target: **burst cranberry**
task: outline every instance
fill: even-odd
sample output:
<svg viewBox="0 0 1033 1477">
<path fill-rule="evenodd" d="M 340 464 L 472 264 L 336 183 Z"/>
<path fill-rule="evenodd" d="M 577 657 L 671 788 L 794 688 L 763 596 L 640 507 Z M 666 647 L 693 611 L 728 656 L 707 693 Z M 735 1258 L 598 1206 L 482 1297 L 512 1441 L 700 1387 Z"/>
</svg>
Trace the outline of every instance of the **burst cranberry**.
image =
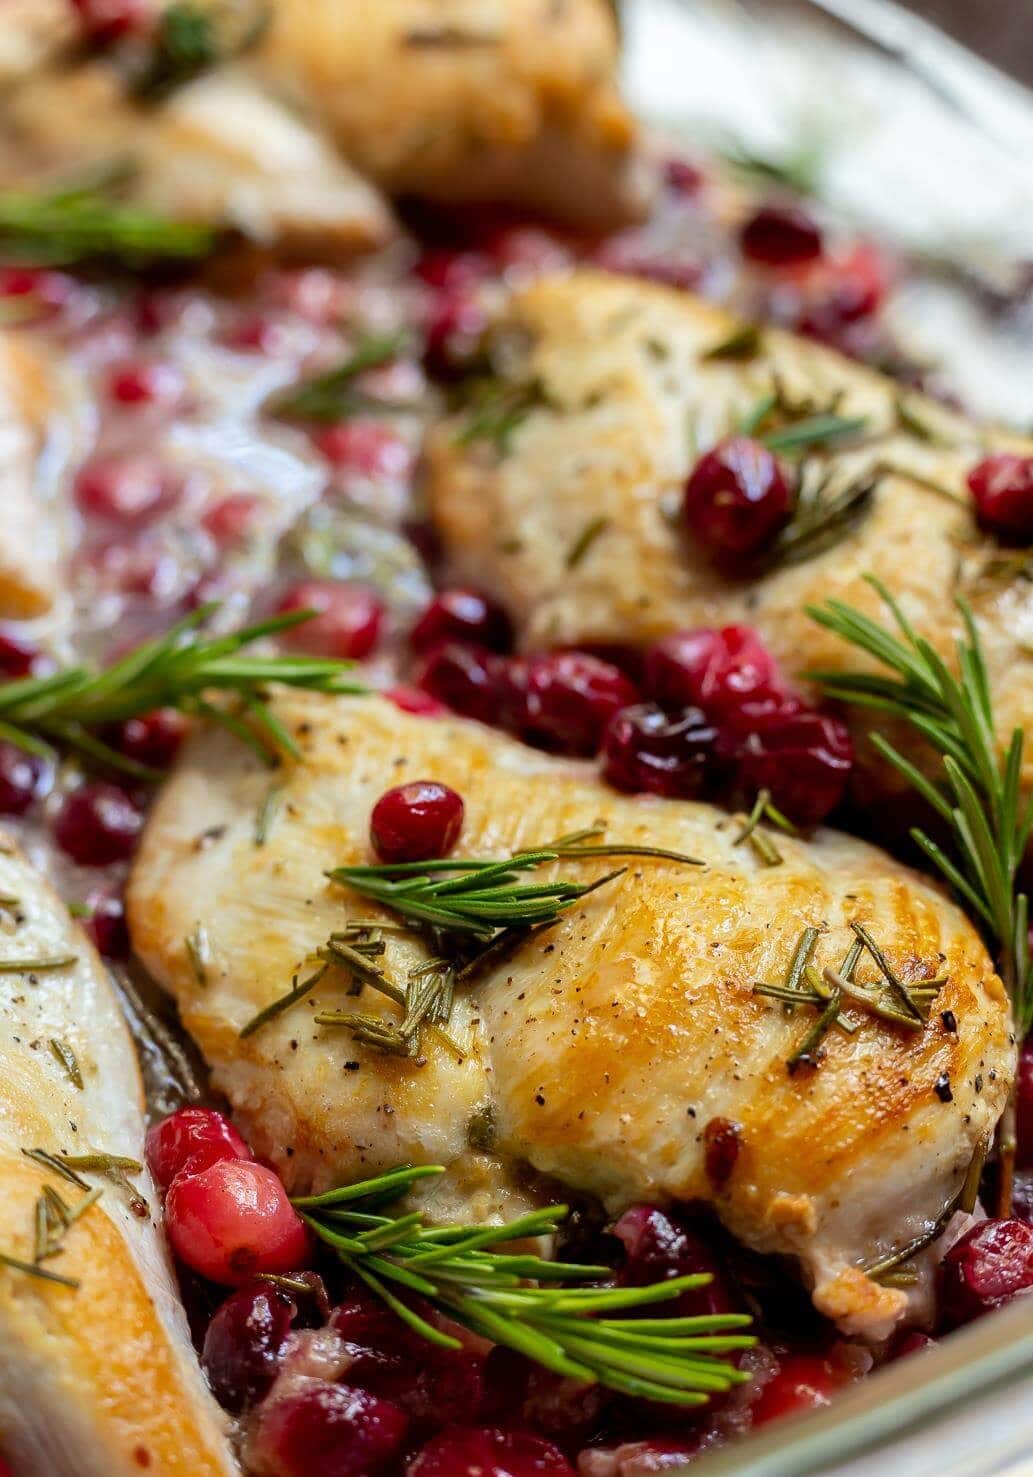
<svg viewBox="0 0 1033 1477">
<path fill-rule="evenodd" d="M 720 1188 L 728 1182 L 736 1166 L 741 1146 L 740 1131 L 738 1125 L 724 1117 L 713 1117 L 706 1123 L 703 1134 L 704 1162 L 707 1177 L 713 1187 Z"/>
<path fill-rule="evenodd" d="M 639 695 L 633 683 L 616 666 L 584 652 L 554 652 L 515 661 L 509 668 L 509 720 L 525 740 L 564 754 L 590 756 L 598 751 L 606 725 L 618 712 L 634 703 Z"/>
<path fill-rule="evenodd" d="M 117 751 L 127 758 L 153 769 L 164 770 L 171 766 L 186 735 L 188 724 L 186 718 L 175 709 L 165 708 L 126 720 L 108 735 L 108 740 Z"/>
<path fill-rule="evenodd" d="M 625 1286 L 640 1286 L 688 1275 L 708 1274 L 711 1278 L 710 1284 L 683 1293 L 676 1301 L 663 1305 L 666 1315 L 701 1315 L 732 1311 L 735 1306 L 715 1254 L 702 1238 L 678 1220 L 655 1207 L 637 1206 L 625 1212 L 614 1225 L 613 1232 L 625 1249 L 625 1261 L 618 1271 L 618 1281 Z"/>
<path fill-rule="evenodd" d="M 853 768 L 854 751 L 846 726 L 836 717 L 811 711 L 790 711 L 779 721 L 772 720 L 762 729 L 751 734 L 739 754 L 739 783 L 748 797 L 764 789 L 769 790 L 775 805 L 794 821 L 802 825 L 815 825 L 823 821 L 842 799 Z"/>
<path fill-rule="evenodd" d="M 683 508 L 689 532 L 717 561 L 734 561 L 758 553 L 768 545 L 786 521 L 791 511 L 791 494 L 776 457 L 765 447 L 750 438 L 739 436 L 723 441 L 700 459 L 687 480 Z"/>
<path fill-rule="evenodd" d="M 513 633 L 511 622 L 505 610 L 489 596 L 470 588 L 457 587 L 438 592 L 410 631 L 409 642 L 412 649 L 420 654 L 447 642 L 468 642 L 501 652 L 508 651 L 512 645 Z"/>
<path fill-rule="evenodd" d="M 429 370 L 440 377 L 448 377 L 461 370 L 475 354 L 487 326 L 487 314 L 476 298 L 462 291 L 447 290 L 438 294 L 430 312 L 426 328 L 426 359 Z"/>
<path fill-rule="evenodd" d="M 16 745 L 6 742 L 0 742 L 0 815 L 17 816 L 25 814 L 42 790 L 48 767 L 41 758 L 27 753 Z"/>
<path fill-rule="evenodd" d="M 375 420 L 356 419 L 325 427 L 313 432 L 312 440 L 320 452 L 334 467 L 367 477 L 404 478 L 412 472 L 413 454 L 406 442 L 391 428 Z"/>
<path fill-rule="evenodd" d="M 504 663 L 498 655 L 480 646 L 449 643 L 430 652 L 418 675 L 418 685 L 431 696 L 459 714 L 488 723 L 498 722 L 503 696 L 502 686 Z"/>
<path fill-rule="evenodd" d="M 408 1469 L 408 1477 L 537 1477 L 540 1473 L 547 1477 L 575 1477 L 574 1471 L 559 1448 L 552 1443 L 532 1433 L 491 1428 L 453 1426 L 447 1428 L 427 1443 Z"/>
<path fill-rule="evenodd" d="M 1025 542 L 1033 540 L 1033 457 L 1007 453 L 988 456 L 969 472 L 968 485 L 975 501 L 977 517 L 981 526 L 989 532 L 1004 539 Z"/>
<path fill-rule="evenodd" d="M 75 478 L 74 493 L 77 505 L 82 512 L 95 517 L 132 523 L 144 521 L 165 510 L 174 502 L 179 489 L 176 483 L 157 460 L 145 456 L 97 458 L 85 465 Z"/>
<path fill-rule="evenodd" d="M 744 225 L 740 234 L 740 245 L 744 256 L 752 261 L 775 267 L 796 265 L 817 259 L 822 254 L 822 237 L 820 229 L 807 213 L 795 206 L 764 205 Z"/>
<path fill-rule="evenodd" d="M 413 715 L 431 717 L 440 716 L 445 710 L 441 704 L 428 694 L 415 687 L 399 684 L 385 691 L 384 695 L 402 711 Z"/>
<path fill-rule="evenodd" d="M 183 376 L 176 366 L 161 362 L 132 362 L 115 368 L 109 379 L 109 392 L 113 400 L 125 406 L 173 406 L 181 397 L 185 388 Z"/>
<path fill-rule="evenodd" d="M 221 1158 L 198 1173 L 180 1173 L 169 1187 L 166 1203 L 166 1227 L 172 1249 L 184 1263 L 211 1281 L 230 1286 L 239 1285 L 258 1272 L 285 1273 L 302 1268 L 310 1253 L 310 1234 L 292 1207 L 282 1184 L 272 1169 L 240 1158 Z"/>
<path fill-rule="evenodd" d="M 309 1378 L 296 1392 L 274 1400 L 263 1409 L 253 1445 L 256 1469 L 280 1477 L 375 1477 L 398 1455 L 406 1434 L 407 1420 L 404 1412 L 391 1402 L 360 1389 Z"/>
<path fill-rule="evenodd" d="M 294 1303 L 286 1294 L 267 1282 L 254 1282 L 236 1291 L 218 1308 L 208 1327 L 203 1345 L 202 1364 L 214 1396 L 224 1408 L 236 1414 L 257 1402 L 269 1391 L 277 1372 L 279 1361 L 297 1311 Z"/>
<path fill-rule="evenodd" d="M 222 1160 L 249 1160 L 251 1156 L 247 1145 L 229 1120 L 217 1110 L 196 1106 L 185 1106 L 151 1127 L 146 1136 L 146 1157 L 153 1179 L 162 1190 L 167 1189 L 178 1174 L 196 1174 Z"/>
<path fill-rule="evenodd" d="M 67 797 L 56 819 L 54 830 L 58 844 L 74 861 L 85 866 L 102 866 L 128 859 L 134 851 L 143 823 L 142 814 L 125 790 L 114 784 L 98 782 L 81 785 Z"/>
<path fill-rule="evenodd" d="M 28 676 L 42 675 L 46 660 L 41 652 L 33 645 L 19 638 L 0 632 L 0 678 L 13 679 Z"/>
<path fill-rule="evenodd" d="M 330 581 L 308 580 L 295 585 L 279 603 L 278 612 L 282 614 L 303 610 L 316 611 L 313 618 L 289 630 L 282 639 L 295 648 L 320 656 L 359 660 L 369 657 L 377 644 L 384 616 L 383 605 L 374 591 L 362 586 L 341 584 Z"/>
<path fill-rule="evenodd" d="M 940 1268 L 940 1310 L 944 1327 L 950 1329 L 967 1323 L 1033 1289 L 1033 1227 L 1019 1220 L 984 1220 L 966 1233 L 946 1254 Z"/>
<path fill-rule="evenodd" d="M 89 915 L 83 924 L 99 953 L 107 959 L 125 959 L 131 950 L 123 897 L 117 892 L 105 891 L 92 896 L 89 903 Z"/>
<path fill-rule="evenodd" d="M 645 792 L 671 797 L 693 798 L 707 790 L 719 777 L 716 756 L 717 731 L 697 708 L 687 708 L 672 716 L 654 704 L 644 703 L 625 708 L 611 719 L 603 737 L 603 776 L 616 788 L 630 793 Z"/>
<path fill-rule="evenodd" d="M 838 1370 L 830 1360 L 819 1355 L 801 1353 L 788 1355 L 781 1363 L 779 1370 L 763 1388 L 752 1409 L 753 1425 L 762 1425 L 786 1416 L 829 1405 L 834 1395 L 849 1380 L 844 1370 Z"/>
<path fill-rule="evenodd" d="M 716 720 L 739 727 L 744 714 L 747 720 L 758 704 L 784 697 L 785 685 L 779 666 L 753 627 L 734 625 L 719 629 L 705 628 L 675 633 L 657 642 L 646 655 L 646 685 L 651 697 L 667 708 L 698 706 Z"/>
<path fill-rule="evenodd" d="M 389 789 L 376 803 L 371 813 L 371 841 L 381 861 L 395 863 L 421 861 L 445 856 L 452 850 L 461 832 L 464 815 L 464 803 L 460 795 L 448 786 L 434 781 L 420 780 Z"/>
<path fill-rule="evenodd" d="M 72 0 L 87 39 L 96 45 L 108 45 L 134 32 L 144 29 L 150 18 L 150 9 L 145 0 Z"/>
<path fill-rule="evenodd" d="M 221 548 L 240 544 L 246 539 L 259 521 L 263 510 L 262 500 L 250 494 L 231 494 L 212 505 L 202 517 L 202 525 Z"/>
</svg>

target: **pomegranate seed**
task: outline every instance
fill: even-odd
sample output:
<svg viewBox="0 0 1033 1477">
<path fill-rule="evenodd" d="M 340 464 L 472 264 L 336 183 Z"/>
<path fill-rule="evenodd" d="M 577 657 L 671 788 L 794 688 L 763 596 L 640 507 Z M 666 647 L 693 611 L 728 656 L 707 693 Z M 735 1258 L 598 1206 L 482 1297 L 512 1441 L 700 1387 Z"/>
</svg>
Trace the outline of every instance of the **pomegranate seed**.
<svg viewBox="0 0 1033 1477">
<path fill-rule="evenodd" d="M 462 369 L 475 355 L 488 323 L 487 313 L 474 297 L 458 290 L 447 290 L 438 294 L 429 314 L 425 332 L 425 357 L 428 369 L 439 377 L 449 378 Z"/>
<path fill-rule="evenodd" d="M 88 463 L 79 471 L 74 484 L 74 493 L 77 505 L 82 512 L 97 517 L 134 523 L 142 522 L 167 509 L 175 500 L 181 489 L 157 460 L 146 456 L 98 458 Z"/>
<path fill-rule="evenodd" d="M 201 1358 L 206 1377 L 216 1399 L 228 1411 L 239 1414 L 265 1396 L 272 1385 L 297 1309 L 290 1297 L 268 1282 L 256 1282 L 237 1289 L 216 1311 L 207 1329 Z"/>
<path fill-rule="evenodd" d="M 850 1381 L 844 1371 L 837 1370 L 828 1359 L 817 1354 L 790 1354 L 783 1360 L 777 1373 L 764 1385 L 756 1402 L 752 1407 L 753 1425 L 762 1425 L 789 1415 L 829 1405 L 834 1394 Z"/>
<path fill-rule="evenodd" d="M 287 335 L 282 324 L 266 317 L 255 315 L 243 319 L 227 328 L 222 335 L 222 341 L 227 347 L 242 353 L 255 353 L 273 357 L 284 352 L 287 345 Z"/>
<path fill-rule="evenodd" d="M 412 450 L 396 432 L 379 421 L 355 419 L 319 429 L 312 434 L 313 443 L 332 466 L 364 476 L 403 479 L 412 473 L 414 461 Z"/>
<path fill-rule="evenodd" d="M 776 806 L 796 823 L 807 826 L 820 824 L 844 797 L 854 762 L 853 745 L 845 725 L 834 716 L 811 711 L 790 711 L 749 736 L 739 756 L 739 782 L 747 797 L 767 788 Z"/>
<path fill-rule="evenodd" d="M 558 652 L 514 660 L 507 668 L 508 717 L 512 727 L 526 740 L 560 753 L 587 756 L 597 753 L 607 724 L 616 713 L 634 703 L 639 695 L 634 684 L 615 666 L 589 654 L 578 652 Z"/>
<path fill-rule="evenodd" d="M 44 675 L 42 670 L 46 663 L 46 659 L 37 647 L 19 638 L 0 632 L 0 677 L 11 679 L 29 676 Z"/>
<path fill-rule="evenodd" d="M 49 769 L 44 760 L 38 756 L 29 754 L 12 743 L 0 742 L 0 815 L 19 816 L 24 814 L 43 791 Z"/>
<path fill-rule="evenodd" d="M 718 733 L 700 710 L 689 707 L 671 716 L 655 704 L 643 703 L 625 709 L 612 717 L 603 737 L 603 775 L 613 787 L 630 793 L 643 792 L 673 797 L 693 798 L 712 788 L 718 776 L 715 747 Z"/>
<path fill-rule="evenodd" d="M 172 1249 L 184 1263 L 211 1281 L 231 1286 L 240 1284 L 259 1272 L 284 1273 L 298 1270 L 310 1258 L 310 1233 L 292 1207 L 282 1184 L 272 1169 L 243 1159 L 222 1157 L 199 1172 L 179 1173 L 168 1189 L 166 1204 L 166 1228 Z"/>
<path fill-rule="evenodd" d="M 300 1390 L 273 1400 L 262 1409 L 258 1432 L 250 1448 L 255 1469 L 284 1477 L 377 1477 L 399 1453 L 408 1428 L 405 1413 L 396 1405 L 365 1390 L 309 1378 Z"/>
<path fill-rule="evenodd" d="M 646 654 L 646 686 L 650 696 L 664 707 L 698 706 L 721 723 L 733 722 L 756 703 L 784 696 L 785 688 L 780 668 L 756 631 L 750 626 L 731 625 L 720 629 L 704 628 L 675 633 L 660 640 Z"/>
<path fill-rule="evenodd" d="M 109 394 L 114 401 L 127 406 L 139 406 L 158 405 L 170 407 L 180 400 L 185 390 L 185 381 L 180 371 L 175 365 L 159 362 L 132 362 L 113 369 L 109 379 Z"/>
<path fill-rule="evenodd" d="M 504 663 L 498 655 L 480 646 L 449 643 L 430 653 L 418 675 L 418 685 L 433 698 L 460 714 L 488 723 L 497 722 L 502 704 Z"/>
<path fill-rule="evenodd" d="M 574 1471 L 559 1448 L 549 1441 L 530 1432 L 462 1426 L 453 1426 L 445 1429 L 426 1444 L 408 1468 L 408 1477 L 536 1477 L 540 1474 L 550 1474 L 554 1477 L 575 1477 Z"/>
<path fill-rule="evenodd" d="M 376 803 L 371 814 L 371 842 L 381 861 L 394 863 L 422 861 L 446 856 L 456 844 L 462 827 L 465 807 L 459 794 L 446 785 L 422 779 L 387 790 Z"/>
<path fill-rule="evenodd" d="M 103 588 L 129 596 L 140 596 L 161 604 L 169 603 L 182 589 L 183 569 L 172 553 L 154 540 L 132 537 L 107 541 L 87 551 L 86 560 L 97 580 Z"/>
<path fill-rule="evenodd" d="M 478 251 L 442 249 L 429 250 L 417 262 L 414 273 L 429 286 L 440 291 L 453 292 L 467 290 L 477 286 L 491 274 L 491 264 L 486 256 Z"/>
<path fill-rule="evenodd" d="M 512 624 L 506 611 L 489 596 L 471 588 L 457 587 L 438 592 L 409 632 L 409 645 L 415 652 L 426 652 L 446 642 L 470 642 L 500 653 L 511 649 L 513 638 Z"/>
<path fill-rule="evenodd" d="M 13 267 L 0 267 L 0 298 L 32 299 L 30 305 L 43 318 L 50 318 L 62 310 L 74 297 L 79 289 L 75 279 L 63 273 L 45 269 Z"/>
<path fill-rule="evenodd" d="M 270 300 L 275 304 L 298 314 L 310 322 L 322 325 L 340 324 L 347 315 L 354 291 L 353 284 L 326 268 L 313 267 L 292 271 L 281 271 L 272 276 L 268 283 Z"/>
<path fill-rule="evenodd" d="M 288 645 L 315 655 L 344 659 L 360 660 L 369 656 L 376 647 L 384 617 L 383 605 L 375 592 L 362 586 L 315 580 L 307 580 L 296 585 L 283 597 L 277 609 L 280 614 L 303 610 L 315 610 L 316 616 L 285 633 L 281 638 Z"/>
<path fill-rule="evenodd" d="M 95 45 L 109 45 L 136 31 L 144 29 L 150 20 L 150 10 L 145 0 L 71 0 L 87 38 Z"/>
<path fill-rule="evenodd" d="M 706 1123 L 703 1133 L 704 1159 L 706 1176 L 715 1189 L 725 1185 L 735 1169 L 741 1146 L 740 1130 L 738 1125 L 724 1117 L 714 1117 Z"/>
<path fill-rule="evenodd" d="M 981 527 L 1001 538 L 1023 542 L 1033 541 L 1033 457 L 1007 453 L 988 456 L 976 465 L 968 475 L 968 485 L 975 501 L 977 517 Z"/>
<path fill-rule="evenodd" d="M 250 1160 L 251 1154 L 246 1143 L 225 1115 L 213 1109 L 197 1106 L 185 1106 L 151 1127 L 146 1136 L 146 1159 L 152 1175 L 159 1188 L 166 1190 L 178 1174 L 195 1174 L 222 1160 Z"/>
<path fill-rule="evenodd" d="M 54 826 L 56 840 L 69 857 L 82 866 L 103 866 L 128 859 L 134 852 L 143 823 L 143 816 L 127 792 L 119 786 L 103 782 L 83 784 L 66 798 Z"/>
<path fill-rule="evenodd" d="M 947 1330 L 967 1323 L 1033 1289 L 1033 1227 L 1016 1219 L 983 1221 L 974 1227 L 949 1249 L 940 1266 L 940 1308 L 943 1325 Z"/>
<path fill-rule="evenodd" d="M 672 158 L 667 160 L 664 166 L 664 181 L 668 189 L 675 195 L 686 197 L 697 195 L 704 182 L 704 174 L 697 165 L 684 158 Z"/>
<path fill-rule="evenodd" d="M 110 959 L 126 959 L 130 951 L 130 941 L 125 915 L 124 899 L 119 892 L 105 891 L 91 895 L 87 905 L 91 911 L 82 924 L 102 957 Z"/>
<path fill-rule="evenodd" d="M 744 225 L 740 234 L 740 245 L 743 255 L 749 260 L 770 266 L 781 267 L 814 261 L 822 255 L 822 237 L 820 229 L 806 212 L 795 206 L 767 205 L 761 207 Z"/>
<path fill-rule="evenodd" d="M 162 770 L 170 768 L 176 757 L 188 730 L 188 720 L 175 709 L 166 708 L 126 720 L 106 736 L 107 742 L 126 758 L 153 769 Z"/>
<path fill-rule="evenodd" d="M 690 532 L 711 555 L 721 561 L 734 560 L 755 554 L 767 546 L 785 523 L 791 511 L 791 495 L 777 459 L 765 446 L 741 435 L 722 442 L 699 460 L 686 482 L 683 513 Z"/>
<path fill-rule="evenodd" d="M 618 1282 L 623 1286 L 641 1286 L 686 1275 L 707 1274 L 713 1279 L 705 1286 L 685 1292 L 675 1302 L 664 1304 L 667 1312 L 677 1316 L 706 1315 L 731 1311 L 735 1307 L 720 1264 L 711 1248 L 683 1223 L 655 1207 L 637 1206 L 625 1212 L 614 1225 L 613 1233 L 624 1246 L 625 1260 L 618 1270 Z"/>
<path fill-rule="evenodd" d="M 202 525 L 220 547 L 234 546 L 243 542 L 260 520 L 264 507 L 262 499 L 248 494 L 233 494 L 219 500 L 206 511 L 201 519 Z"/>
<path fill-rule="evenodd" d="M 418 716 L 436 717 L 441 715 L 446 709 L 432 697 L 418 688 L 400 684 L 385 691 L 384 696 L 394 703 L 401 711 Z"/>
</svg>

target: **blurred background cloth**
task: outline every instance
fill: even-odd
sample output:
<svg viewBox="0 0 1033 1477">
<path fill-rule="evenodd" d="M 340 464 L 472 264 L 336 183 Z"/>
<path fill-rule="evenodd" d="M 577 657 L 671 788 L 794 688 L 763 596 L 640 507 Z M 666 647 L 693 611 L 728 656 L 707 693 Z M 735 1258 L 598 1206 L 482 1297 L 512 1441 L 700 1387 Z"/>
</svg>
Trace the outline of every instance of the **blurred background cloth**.
<svg viewBox="0 0 1033 1477">
<path fill-rule="evenodd" d="M 1033 0 L 904 0 L 907 5 L 925 18 L 941 26 L 961 41 L 1028 84 L 1033 85 Z"/>
</svg>

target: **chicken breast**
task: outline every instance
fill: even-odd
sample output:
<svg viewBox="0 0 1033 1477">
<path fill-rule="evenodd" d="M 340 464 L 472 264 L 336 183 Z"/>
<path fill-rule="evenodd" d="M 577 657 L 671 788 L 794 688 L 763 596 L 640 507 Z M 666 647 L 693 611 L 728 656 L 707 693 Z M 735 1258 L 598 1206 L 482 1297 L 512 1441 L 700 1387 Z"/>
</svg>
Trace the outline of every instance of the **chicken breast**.
<svg viewBox="0 0 1033 1477">
<path fill-rule="evenodd" d="M 455 572 L 494 590 L 510 605 L 526 647 L 583 644 L 643 645 L 675 629 L 743 622 L 756 626 L 790 675 L 812 668 L 854 669 L 861 658 L 807 616 L 805 607 L 835 597 L 884 620 L 886 612 L 864 576 L 874 573 L 892 590 L 915 628 L 949 659 L 961 630 L 956 595 L 971 602 L 986 652 L 999 735 L 1033 724 L 1033 588 L 1026 564 L 976 529 L 964 476 L 988 451 L 1032 451 L 1033 442 L 986 430 L 825 349 L 773 329 L 764 331 L 755 354 L 706 357 L 741 328 L 725 312 L 684 294 L 625 278 L 582 272 L 537 283 L 514 298 L 499 329 L 502 388 L 522 387 L 529 409 L 502 444 L 461 438 L 464 420 L 440 428 L 429 448 L 428 498 Z M 780 564 L 755 578 L 730 578 L 714 566 L 683 530 L 680 512 L 684 483 L 699 454 L 730 432 L 777 385 L 791 401 L 865 419 L 862 445 L 829 456 L 835 491 L 877 472 L 876 490 L 843 539 L 808 559 Z M 1025 780 L 1033 787 L 1033 749 L 1027 750 Z"/>
<path fill-rule="evenodd" d="M 101 1197 L 65 1230 L 52 1226 L 61 1250 L 37 1266 L 79 1285 L 52 1282 L 0 1260 L 0 1446 L 19 1477 L 125 1477 L 147 1468 L 166 1477 L 227 1477 L 237 1470 L 226 1442 L 221 1415 L 204 1386 L 157 1224 L 157 1198 L 145 1172 L 118 1186 L 85 1169 L 85 1182 L 103 1186 Z M 73 1213 L 87 1193 L 26 1151 L 55 1156 L 112 1155 L 141 1160 L 144 1130 L 142 1095 L 134 1048 L 108 976 L 91 946 L 57 896 L 5 836 L 0 839 L 0 1061 L 0 1253 L 33 1264 L 39 1199 L 58 1194 Z"/>
<path fill-rule="evenodd" d="M 312 113 L 350 161 L 392 194 L 409 194 L 449 202 L 482 201 L 531 206 L 588 228 L 607 228 L 636 215 L 643 204 L 633 155 L 634 125 L 616 89 L 617 35 L 611 6 L 604 0 L 377 0 L 276 0 L 266 37 L 249 63 Z"/>
<path fill-rule="evenodd" d="M 622 797 L 599 783 L 592 766 L 546 757 L 469 721 L 407 717 L 385 701 L 280 693 L 274 707 L 303 752 L 276 779 L 275 810 L 269 810 L 270 775 L 221 732 L 198 736 L 159 798 L 130 881 L 129 914 L 136 951 L 169 990 L 255 1145 L 297 1189 L 321 1188 L 410 1160 L 452 1166 L 450 1212 L 486 1216 L 531 1169 L 598 1198 L 614 1213 L 635 1201 L 708 1200 L 735 1235 L 754 1248 L 797 1256 L 819 1307 L 849 1332 L 883 1337 L 905 1310 L 907 1295 L 867 1277 L 864 1266 L 930 1231 L 957 1194 L 975 1153 L 989 1142 L 1013 1077 L 1015 1050 L 1005 993 L 973 928 L 935 886 L 864 843 L 827 831 L 810 842 L 778 838 L 783 864 L 766 867 L 736 839 L 739 823 L 709 805 Z M 431 776 L 463 794 L 467 814 L 458 854 L 500 857 L 591 825 L 604 824 L 607 842 L 667 847 L 697 858 L 701 865 L 631 858 L 630 868 L 458 991 L 449 1031 L 461 1053 L 426 1029 L 417 1056 L 385 1055 L 355 1040 L 349 1027 L 316 1022 L 325 1012 L 369 1012 L 397 1022 L 398 1008 L 367 985 L 356 997 L 349 974 L 332 969 L 301 1001 L 242 1038 L 255 1013 L 283 995 L 312 952 L 351 919 L 387 916 L 347 887 L 327 882 L 328 868 L 368 860 L 369 812 L 391 785 Z M 811 1006 L 789 1013 L 752 990 L 756 981 L 784 981 L 805 927 L 818 928 L 817 965 L 842 964 L 856 921 L 868 928 L 903 981 L 944 977 L 924 1029 L 904 1030 L 859 1008 L 826 1037 L 820 1062 L 787 1068 L 818 1018 Z M 387 934 L 384 968 L 397 981 L 428 958 L 428 946 L 414 934 Z M 706 1146 L 721 1125 L 737 1146 L 730 1174 L 717 1174 Z M 560 865 L 585 883 L 619 863 L 584 859 Z M 856 976 L 870 985 L 878 976 L 869 961 Z"/>
<path fill-rule="evenodd" d="M 0 617 L 20 619 L 38 616 L 50 609 L 58 593 L 60 538 L 59 526 L 44 494 L 40 460 L 47 442 L 49 421 L 60 398 L 55 370 L 43 351 L 23 337 L 0 331 L 0 507 L 3 517 L 0 544 Z"/>
</svg>

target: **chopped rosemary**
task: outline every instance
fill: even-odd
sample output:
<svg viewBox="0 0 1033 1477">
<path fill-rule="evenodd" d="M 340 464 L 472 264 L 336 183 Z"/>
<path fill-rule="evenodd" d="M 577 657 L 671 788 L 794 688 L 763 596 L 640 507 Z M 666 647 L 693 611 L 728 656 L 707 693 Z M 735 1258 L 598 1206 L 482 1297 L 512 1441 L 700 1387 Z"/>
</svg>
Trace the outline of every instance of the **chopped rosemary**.
<svg viewBox="0 0 1033 1477">
<path fill-rule="evenodd" d="M 265 847 L 272 823 L 278 811 L 283 792 L 283 785 L 273 783 L 268 789 L 257 814 L 254 837 L 254 843 L 257 848 Z"/>
<path fill-rule="evenodd" d="M 709 1274 L 688 1275 L 642 1287 L 569 1286 L 607 1278 L 610 1269 L 496 1251 L 499 1246 L 557 1232 L 569 1213 L 565 1205 L 533 1211 L 505 1225 L 428 1227 L 421 1213 L 392 1216 L 378 1213 L 426 1176 L 444 1173 L 440 1165 L 401 1169 L 318 1196 L 297 1198 L 293 1203 L 316 1235 L 335 1251 L 347 1270 L 371 1289 L 417 1334 L 441 1348 L 459 1349 L 459 1341 L 432 1323 L 412 1303 L 413 1293 L 449 1318 L 496 1344 L 507 1347 L 562 1375 L 670 1404 L 693 1406 L 750 1378 L 717 1356 L 755 1344 L 753 1336 L 739 1332 L 750 1325 L 749 1316 L 721 1313 L 696 1317 L 638 1318 L 621 1314 L 676 1299 L 682 1292 L 708 1284 Z"/>
<path fill-rule="evenodd" d="M 184 948 L 196 982 L 200 987 L 206 987 L 208 983 L 208 966 L 211 961 L 209 938 L 206 929 L 198 923 L 191 934 L 184 937 Z"/>
<path fill-rule="evenodd" d="M 78 1290 L 80 1283 L 77 1279 L 65 1276 L 42 1266 L 35 1262 L 28 1262 L 0 1251 L 0 1264 L 41 1280 L 60 1285 L 73 1290 Z"/>
<path fill-rule="evenodd" d="M 779 865 L 784 861 L 774 842 L 767 834 L 758 829 L 762 820 L 769 820 L 788 834 L 797 834 L 795 826 L 773 805 L 770 790 L 762 789 L 758 793 L 753 806 L 740 831 L 733 840 L 733 846 L 748 842 L 764 866 Z"/>
<path fill-rule="evenodd" d="M 763 332 L 756 323 L 743 323 L 728 335 L 705 350 L 700 356 L 701 362 L 708 362 L 734 360 L 739 361 L 752 359 L 760 352 L 763 342 Z"/>
<path fill-rule="evenodd" d="M 280 418 L 318 422 L 337 422 L 351 415 L 368 411 L 391 412 L 405 407 L 364 394 L 355 388 L 354 382 L 362 373 L 388 363 L 397 358 L 407 342 L 406 334 L 399 332 L 395 334 L 371 336 L 361 341 L 345 361 L 332 370 L 307 379 L 275 396 L 266 407 L 268 412 Z"/>
<path fill-rule="evenodd" d="M 42 957 L 33 957 L 17 960 L 0 960 L 0 974 L 19 973 L 41 973 L 61 970 L 73 966 L 78 962 L 78 955 L 68 955 L 50 958 Z"/>
<path fill-rule="evenodd" d="M 300 983 L 298 974 L 294 975 L 291 988 L 285 995 L 279 997 L 252 1017 L 239 1032 L 240 1039 L 246 1039 L 280 1014 L 289 1009 L 306 995 L 323 977 L 329 965 L 324 964 Z"/>
<path fill-rule="evenodd" d="M 65 1071 L 73 1085 L 81 1091 L 84 1086 L 82 1075 L 74 1052 L 71 1047 L 61 1040 L 50 1037 L 49 1044 L 52 1054 Z"/>
<path fill-rule="evenodd" d="M 0 246 L 4 253 L 37 263 L 66 266 L 84 262 L 113 261 L 134 269 L 163 260 L 195 260 L 211 254 L 219 240 L 215 231 L 203 224 L 167 219 L 120 202 L 103 188 L 65 190 L 47 194 L 10 190 L 0 191 Z"/>
<path fill-rule="evenodd" d="M 590 520 L 583 528 L 566 554 L 565 565 L 568 570 L 573 570 L 582 562 L 599 536 L 608 528 L 610 520 L 604 516 L 599 516 Z"/>
</svg>

